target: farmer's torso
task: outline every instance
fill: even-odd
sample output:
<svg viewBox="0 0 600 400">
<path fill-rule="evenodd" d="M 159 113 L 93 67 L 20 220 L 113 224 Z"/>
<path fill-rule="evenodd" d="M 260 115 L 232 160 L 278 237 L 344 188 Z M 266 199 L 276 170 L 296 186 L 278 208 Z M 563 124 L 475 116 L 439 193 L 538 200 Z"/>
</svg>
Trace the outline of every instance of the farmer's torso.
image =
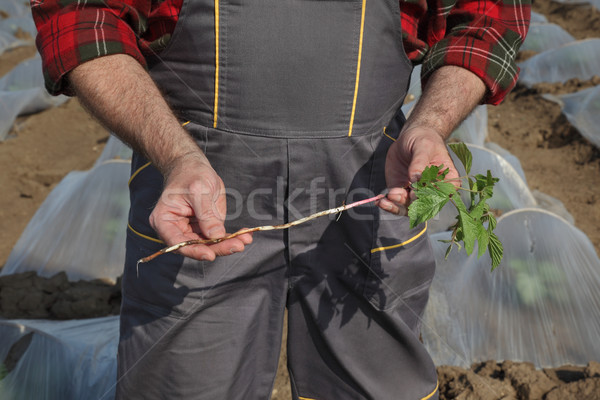
<svg viewBox="0 0 600 400">
<path fill-rule="evenodd" d="M 380 130 L 387 125 L 402 103 L 409 81 L 411 65 L 402 47 L 399 2 L 391 0 L 337 0 L 185 0 L 178 23 L 168 47 L 150 62 L 150 71 L 176 112 L 183 119 L 229 131 L 264 136 L 291 137 L 331 137 L 363 134 Z"/>
</svg>

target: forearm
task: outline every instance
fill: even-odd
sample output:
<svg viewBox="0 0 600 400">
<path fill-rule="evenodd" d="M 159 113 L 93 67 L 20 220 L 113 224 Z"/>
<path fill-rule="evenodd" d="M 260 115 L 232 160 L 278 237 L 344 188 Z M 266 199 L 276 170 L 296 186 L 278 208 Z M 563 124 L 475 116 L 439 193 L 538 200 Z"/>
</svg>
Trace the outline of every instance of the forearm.
<svg viewBox="0 0 600 400">
<path fill-rule="evenodd" d="M 482 100 L 486 92 L 486 87 L 483 81 L 475 74 L 464 68 L 452 66 L 445 66 L 436 70 L 427 82 L 422 94 L 410 115 L 404 127 L 404 131 L 417 127 L 433 129 L 447 139 L 454 130 Z"/>
<path fill-rule="evenodd" d="M 184 156 L 193 156 L 206 160 L 203 154 L 189 134 L 183 129 L 147 72 L 135 59 L 126 55 L 112 55 L 95 59 L 80 65 L 71 72 L 68 78 L 78 97 L 85 107 L 108 128 L 133 148 L 147 157 L 166 176 L 176 161 Z"/>
</svg>

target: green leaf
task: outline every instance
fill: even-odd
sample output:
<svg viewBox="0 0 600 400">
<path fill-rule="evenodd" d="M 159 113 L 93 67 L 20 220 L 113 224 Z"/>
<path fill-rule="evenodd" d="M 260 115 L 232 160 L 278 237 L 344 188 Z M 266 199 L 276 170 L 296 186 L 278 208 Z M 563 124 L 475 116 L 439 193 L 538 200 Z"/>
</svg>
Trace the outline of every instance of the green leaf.
<svg viewBox="0 0 600 400">
<path fill-rule="evenodd" d="M 451 251 L 453 246 L 451 245 L 449 245 L 445 253 L 445 259 L 447 259 Z"/>
<path fill-rule="evenodd" d="M 480 198 L 488 199 L 493 196 L 493 187 L 495 182 L 489 180 L 486 176 L 479 174 L 475 175 L 476 181 L 477 190 L 479 193 Z M 489 169 L 488 172 L 489 174 Z"/>
<path fill-rule="evenodd" d="M 489 243 L 489 239 L 490 233 L 484 228 L 482 224 L 478 224 L 478 231 L 477 235 L 478 247 L 478 258 L 480 258 L 486 251 Z"/>
<path fill-rule="evenodd" d="M 424 169 L 418 182 L 418 187 L 421 187 L 428 183 L 433 182 L 438 180 L 438 176 L 440 172 L 440 167 L 438 166 L 429 166 Z"/>
<path fill-rule="evenodd" d="M 494 215 L 490 213 L 488 216 L 489 223 L 488 228 L 488 232 L 492 233 L 491 232 L 496 228 L 497 223 L 496 219 Z"/>
<path fill-rule="evenodd" d="M 502 245 L 493 231 L 498 223 L 491 213 L 490 205 L 486 202 L 493 194 L 493 188 L 498 179 L 493 177 L 488 169 L 486 174 L 470 175 L 472 163 L 472 155 L 465 143 L 456 143 L 448 145 L 462 163 L 467 173 L 462 179 L 467 181 L 469 189 L 457 188 L 469 192 L 470 198 L 469 207 L 466 206 L 453 183 L 445 179 L 450 169 L 442 165 L 436 166 L 429 166 L 424 169 L 419 180 L 411 185 L 416 198 L 407 209 L 411 228 L 436 216 L 448 201 L 452 201 L 458 212 L 455 224 L 449 228 L 452 232 L 452 239 L 444 241 L 450 244 L 446 251 L 447 258 L 455 244 L 459 251 L 464 247 L 467 254 L 471 255 L 475 248 L 475 240 L 478 244 L 478 257 L 482 256 L 489 249 L 492 262 L 492 270 L 499 266 L 503 253 Z"/>
<path fill-rule="evenodd" d="M 436 216 L 447 202 L 449 201 L 449 197 L 442 192 L 432 187 L 427 187 L 419 190 L 417 194 L 417 199 L 410 204 L 408 208 L 408 214 L 410 221 L 410 227 L 412 228 L 423 222 L 424 222 Z"/>
<path fill-rule="evenodd" d="M 458 211 L 468 212 L 466 207 L 462 199 L 459 195 L 455 195 L 457 196 L 453 196 L 452 200 L 456 207 Z"/>
<path fill-rule="evenodd" d="M 493 271 L 500 263 L 503 257 L 503 248 L 502 244 L 498 238 L 494 233 L 490 233 L 489 238 L 488 250 L 489 250 L 492 261 L 492 266 L 491 270 Z"/>
<path fill-rule="evenodd" d="M 480 199 L 480 200 L 476 205 L 471 207 L 470 214 L 473 218 L 481 222 L 482 215 L 485 213 L 487 204 L 484 199 Z"/>
<path fill-rule="evenodd" d="M 467 174 L 470 174 L 470 170 L 472 165 L 472 155 L 466 144 L 461 142 L 462 143 L 453 143 L 449 144 L 449 146 L 459 159 L 463 165 Z"/>
<path fill-rule="evenodd" d="M 456 194 L 456 186 L 453 184 L 449 182 L 437 182 L 432 185 L 446 196 L 450 195 L 454 195 L 455 192 Z"/>
<path fill-rule="evenodd" d="M 473 252 L 476 238 L 477 240 L 478 233 L 478 220 L 474 219 L 469 213 L 461 210 L 459 210 L 459 224 L 462 229 L 463 236 L 463 240 L 466 253 L 469 255 Z"/>
</svg>

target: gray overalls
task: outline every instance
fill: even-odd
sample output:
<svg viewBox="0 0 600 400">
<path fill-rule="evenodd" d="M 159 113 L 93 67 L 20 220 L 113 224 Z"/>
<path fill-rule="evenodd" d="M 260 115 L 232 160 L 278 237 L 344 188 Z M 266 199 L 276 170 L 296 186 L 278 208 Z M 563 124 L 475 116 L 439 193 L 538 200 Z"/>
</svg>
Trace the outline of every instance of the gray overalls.
<svg viewBox="0 0 600 400">
<path fill-rule="evenodd" d="M 294 398 L 324 400 L 367 399 L 438 399 L 435 367 L 419 339 L 420 324 L 435 266 L 425 225 L 409 230 L 407 218 L 389 215 L 373 205 L 360 206 L 335 217 L 323 217 L 284 231 L 258 232 L 244 252 L 203 263 L 174 254 L 163 255 L 136 270 L 136 260 L 163 247 L 147 220 L 164 184 L 160 175 L 140 154 L 133 155 L 130 214 L 123 291 L 117 399 L 204 399 L 208 400 L 269 399 L 277 367 L 286 306 L 288 311 L 288 362 Z M 405 120 L 399 111 L 407 88 L 411 67 L 402 46 L 398 0 L 185 0 L 178 24 L 166 50 L 150 61 L 150 72 L 177 113 L 225 183 L 228 207 L 227 232 L 241 228 L 284 223 L 318 211 L 378 194 L 385 189 L 384 169 L 385 155 Z"/>
</svg>

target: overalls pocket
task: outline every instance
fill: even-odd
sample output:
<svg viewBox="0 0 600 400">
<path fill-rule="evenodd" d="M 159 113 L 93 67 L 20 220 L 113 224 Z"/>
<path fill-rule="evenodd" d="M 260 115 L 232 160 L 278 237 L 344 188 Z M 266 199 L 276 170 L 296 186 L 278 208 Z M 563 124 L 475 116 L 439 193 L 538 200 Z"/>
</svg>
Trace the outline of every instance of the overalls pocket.
<svg viewBox="0 0 600 400">
<path fill-rule="evenodd" d="M 428 289 L 435 273 L 435 260 L 427 233 L 427 225 L 423 224 L 411 229 L 408 217 L 392 215 L 374 206 L 373 211 L 373 238 L 370 254 L 370 268 L 364 290 L 365 297 L 378 309 L 387 311 L 397 307 L 400 303 L 411 304 L 408 313 L 420 315 L 425 307 L 428 297 Z M 385 175 L 386 156 L 389 148 L 399 136 L 399 132 L 404 122 L 404 117 L 400 112 L 373 145 L 375 149 L 371 174 L 371 190 L 375 193 L 380 193 L 386 188 Z"/>
<path fill-rule="evenodd" d="M 386 216 L 378 221 L 377 233 L 374 246 L 371 250 L 371 256 L 370 269 L 364 292 L 369 301 L 378 309 L 387 311 L 396 307 L 401 303 L 408 301 L 417 306 L 413 311 L 420 315 L 426 303 L 428 295 L 428 289 L 432 281 L 435 270 L 435 263 L 425 225 L 409 230 L 407 217 L 390 218 Z M 416 297 L 421 298 L 420 302 Z M 422 307 L 418 305 L 422 303 Z"/>
</svg>

